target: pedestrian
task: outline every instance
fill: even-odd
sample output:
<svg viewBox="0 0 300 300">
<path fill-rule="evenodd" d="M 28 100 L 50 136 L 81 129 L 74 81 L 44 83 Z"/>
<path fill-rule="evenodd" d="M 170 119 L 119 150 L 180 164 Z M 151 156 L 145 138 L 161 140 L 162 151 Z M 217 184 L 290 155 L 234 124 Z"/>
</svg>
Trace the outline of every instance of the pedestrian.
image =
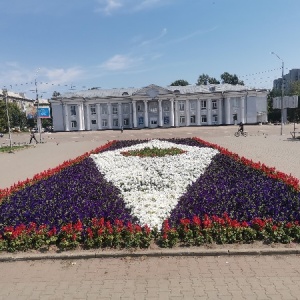
<svg viewBox="0 0 300 300">
<path fill-rule="evenodd" d="M 30 141 L 29 143 L 30 145 L 33 139 L 36 143 L 37 145 L 38 142 L 35 136 L 35 134 L 34 130 L 31 130 L 30 133 Z"/>
<path fill-rule="evenodd" d="M 121 126 L 121 133 L 123 133 L 123 126 Z"/>
</svg>

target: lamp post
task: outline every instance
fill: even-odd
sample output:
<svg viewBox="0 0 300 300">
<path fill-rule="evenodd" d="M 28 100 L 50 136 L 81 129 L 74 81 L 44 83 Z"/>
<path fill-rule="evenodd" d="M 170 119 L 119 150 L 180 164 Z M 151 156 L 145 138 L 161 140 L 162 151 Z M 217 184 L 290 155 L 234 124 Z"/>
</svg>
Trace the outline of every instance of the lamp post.
<svg viewBox="0 0 300 300">
<path fill-rule="evenodd" d="M 284 62 L 275 52 L 271 52 L 271 54 L 275 55 L 280 61 L 281 59 L 282 65 L 282 77 L 281 88 L 282 92 L 281 99 L 281 135 L 283 135 L 283 117 L 284 109 L 283 105 L 284 91 Z"/>
<path fill-rule="evenodd" d="M 3 94 L 5 98 L 6 108 L 7 119 L 8 129 L 10 144 L 10 153 L 12 153 L 12 140 L 10 126 L 10 121 L 8 107 L 8 100 L 7 93 L 8 93 L 7 89 L 3 89 Z"/>
<path fill-rule="evenodd" d="M 36 95 L 37 109 L 37 126 L 39 137 L 39 143 L 41 143 L 41 121 L 39 113 L 39 101 L 38 94 L 37 81 L 35 80 L 36 91 Z"/>
</svg>

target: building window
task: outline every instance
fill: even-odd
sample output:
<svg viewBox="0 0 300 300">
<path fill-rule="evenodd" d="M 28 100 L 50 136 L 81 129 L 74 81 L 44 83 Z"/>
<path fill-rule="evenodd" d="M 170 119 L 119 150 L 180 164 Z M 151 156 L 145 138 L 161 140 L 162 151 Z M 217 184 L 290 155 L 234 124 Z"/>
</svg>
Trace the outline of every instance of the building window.
<svg viewBox="0 0 300 300">
<path fill-rule="evenodd" d="M 113 125 L 114 127 L 118 127 L 119 125 L 118 119 L 113 119 Z"/>
<path fill-rule="evenodd" d="M 196 108 L 196 102 L 195 101 L 191 101 L 190 104 L 190 108 L 191 110 L 195 110 Z"/>
<path fill-rule="evenodd" d="M 144 118 L 143 117 L 139 117 L 138 119 L 138 123 L 139 125 L 143 125 L 144 123 Z"/>
<path fill-rule="evenodd" d="M 143 107 L 142 104 L 138 104 L 137 106 L 137 110 L 138 112 L 142 112 L 143 111 Z"/>
<path fill-rule="evenodd" d="M 213 115 L 213 123 L 216 124 L 218 123 L 218 116 L 217 115 Z"/>
<path fill-rule="evenodd" d="M 75 116 L 76 114 L 76 106 L 75 105 L 71 105 L 70 109 L 71 113 L 71 116 Z"/>
<path fill-rule="evenodd" d="M 201 115 L 201 123 L 207 123 L 207 116 L 205 115 Z"/>
<path fill-rule="evenodd" d="M 157 119 L 151 119 L 150 122 L 151 125 L 157 125 Z"/>
<path fill-rule="evenodd" d="M 164 118 L 164 122 L 165 126 L 167 124 L 169 124 L 169 118 L 170 117 L 166 116 Z"/>
<path fill-rule="evenodd" d="M 195 115 L 191 115 L 190 118 L 190 122 L 191 124 L 195 124 L 196 123 L 196 119 Z"/>
<path fill-rule="evenodd" d="M 217 102 L 218 101 L 214 100 L 212 102 L 212 109 L 217 109 Z"/>
<path fill-rule="evenodd" d="M 123 107 L 123 113 L 125 114 L 129 114 L 129 104 L 124 104 Z"/>
<path fill-rule="evenodd" d="M 95 105 L 91 105 L 90 108 L 91 115 L 96 115 L 96 106 Z"/>
<path fill-rule="evenodd" d="M 150 102 L 149 105 L 149 111 L 153 113 L 157 113 L 158 109 L 157 106 L 157 102 Z"/>
<path fill-rule="evenodd" d="M 77 126 L 77 121 L 71 121 L 71 126 L 72 128 L 76 128 Z"/>
<path fill-rule="evenodd" d="M 108 126 L 107 119 L 102 119 L 102 127 L 107 127 Z"/>
<path fill-rule="evenodd" d="M 97 120 L 91 120 L 91 124 L 95 125 L 96 123 L 97 125 Z"/>
<path fill-rule="evenodd" d="M 123 123 L 124 126 L 129 126 L 129 119 L 128 118 L 124 118 Z"/>
<path fill-rule="evenodd" d="M 185 110 L 185 106 L 184 102 L 179 102 L 179 111 L 184 111 Z"/>
<path fill-rule="evenodd" d="M 201 109 L 206 109 L 207 107 L 207 101 L 205 100 L 201 100 Z"/>
<path fill-rule="evenodd" d="M 185 123 L 185 116 L 180 116 L 180 120 L 178 121 L 182 124 L 183 123 Z"/>
<path fill-rule="evenodd" d="M 105 115 L 109 114 L 108 113 L 108 109 L 107 105 L 101 105 L 101 113 Z"/>
<path fill-rule="evenodd" d="M 118 107 L 116 106 L 111 107 L 113 108 L 113 112 L 111 113 L 115 114 L 118 114 Z"/>
</svg>

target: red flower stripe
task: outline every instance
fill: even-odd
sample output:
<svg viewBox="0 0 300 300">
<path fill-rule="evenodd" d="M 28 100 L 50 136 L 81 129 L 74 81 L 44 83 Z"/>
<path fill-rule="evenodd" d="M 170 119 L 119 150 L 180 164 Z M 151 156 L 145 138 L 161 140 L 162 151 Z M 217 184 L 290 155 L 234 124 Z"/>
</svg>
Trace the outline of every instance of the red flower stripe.
<svg viewBox="0 0 300 300">
<path fill-rule="evenodd" d="M 104 145 L 97 148 L 89 152 L 84 153 L 83 155 L 79 156 L 74 159 L 66 161 L 63 162 L 63 163 L 56 167 L 42 172 L 35 175 L 34 175 L 32 179 L 27 179 L 23 181 L 19 181 L 10 187 L 11 188 L 0 189 L 0 203 L 5 198 L 9 196 L 13 193 L 37 182 L 43 179 L 45 179 L 60 172 L 61 171 L 71 166 L 80 162 L 91 155 L 91 154 L 95 154 L 103 151 L 107 149 L 113 145 L 116 141 L 110 141 Z"/>
<path fill-rule="evenodd" d="M 257 163 L 244 157 L 242 157 L 237 154 L 232 152 L 225 148 L 219 146 L 219 145 L 207 142 L 199 138 L 195 137 L 193 137 L 193 139 L 200 143 L 205 145 L 206 146 L 211 147 L 219 151 L 220 153 L 230 157 L 237 161 L 242 163 L 245 165 L 255 169 L 261 171 L 267 176 L 281 181 L 285 183 L 293 188 L 297 191 L 300 191 L 300 187 L 299 180 L 291 175 L 288 175 L 282 172 L 278 171 L 273 167 L 268 167 L 264 164 L 260 162 Z"/>
</svg>

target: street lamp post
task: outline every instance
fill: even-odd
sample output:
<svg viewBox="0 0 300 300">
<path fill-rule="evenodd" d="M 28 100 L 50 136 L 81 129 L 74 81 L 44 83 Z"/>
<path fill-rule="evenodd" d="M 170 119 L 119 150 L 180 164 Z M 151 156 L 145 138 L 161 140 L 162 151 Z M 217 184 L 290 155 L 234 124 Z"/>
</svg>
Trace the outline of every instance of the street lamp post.
<svg viewBox="0 0 300 300">
<path fill-rule="evenodd" d="M 284 62 L 275 52 L 271 52 L 271 54 L 274 54 L 280 61 L 281 59 L 282 65 L 282 75 L 281 90 L 282 94 L 281 95 L 281 135 L 283 135 L 283 118 L 284 108 L 283 104 L 284 94 Z"/>
<path fill-rule="evenodd" d="M 35 80 L 36 91 L 36 95 L 37 109 L 37 126 L 39 137 L 39 141 L 41 144 L 41 121 L 39 113 L 39 101 L 38 94 L 37 81 Z"/>
<path fill-rule="evenodd" d="M 8 100 L 7 93 L 8 93 L 7 89 L 3 89 L 3 93 L 5 98 L 6 108 L 7 119 L 8 129 L 10 144 L 10 154 L 12 151 L 12 138 L 11 136 L 10 121 L 8 107 Z"/>
</svg>

